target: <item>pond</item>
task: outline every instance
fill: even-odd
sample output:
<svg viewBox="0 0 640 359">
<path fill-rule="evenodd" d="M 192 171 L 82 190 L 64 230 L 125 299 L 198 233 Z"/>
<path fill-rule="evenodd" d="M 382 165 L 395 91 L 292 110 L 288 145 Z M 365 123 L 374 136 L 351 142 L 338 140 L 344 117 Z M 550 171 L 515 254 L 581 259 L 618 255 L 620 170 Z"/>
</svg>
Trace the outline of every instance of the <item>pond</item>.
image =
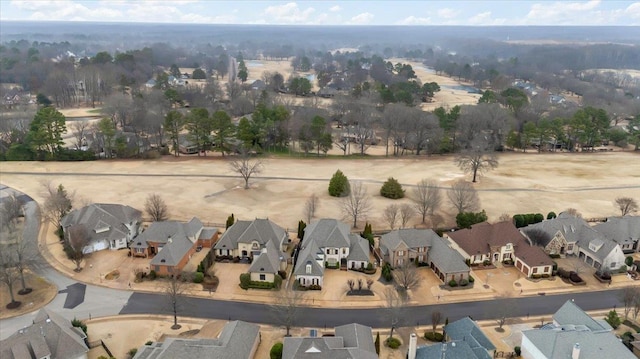
<svg viewBox="0 0 640 359">
<path fill-rule="evenodd" d="M 247 67 L 248 68 L 263 67 L 264 65 L 264 64 L 258 61 L 245 61 L 245 63 Z"/>
<path fill-rule="evenodd" d="M 463 85 L 442 85 L 441 87 L 444 89 L 456 90 L 463 91 L 474 94 L 482 94 L 481 90 L 471 86 Z"/>
</svg>

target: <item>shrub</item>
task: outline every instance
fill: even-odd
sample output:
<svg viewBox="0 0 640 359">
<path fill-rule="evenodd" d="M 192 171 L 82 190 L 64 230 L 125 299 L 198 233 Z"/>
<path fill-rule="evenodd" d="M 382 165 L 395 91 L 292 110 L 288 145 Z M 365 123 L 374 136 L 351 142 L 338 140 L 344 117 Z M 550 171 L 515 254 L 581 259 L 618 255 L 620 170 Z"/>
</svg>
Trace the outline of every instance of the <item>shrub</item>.
<svg viewBox="0 0 640 359">
<path fill-rule="evenodd" d="M 382 186 L 380 190 L 380 195 L 386 198 L 395 199 L 399 199 L 404 197 L 405 192 L 402 188 L 401 184 L 397 180 L 392 177 L 390 177 Z"/>
<path fill-rule="evenodd" d="M 366 269 L 370 271 L 371 270 L 373 270 L 373 264 L 370 262 L 368 262 L 366 268 Z"/>
<path fill-rule="evenodd" d="M 394 337 L 395 338 L 389 338 L 386 340 L 386 344 L 389 348 L 394 349 L 395 349 L 399 348 L 401 344 L 400 340 Z"/>
<path fill-rule="evenodd" d="M 334 197 L 343 197 L 348 195 L 350 191 L 350 187 L 348 179 L 341 170 L 337 170 L 332 177 L 330 181 L 328 190 L 330 195 Z"/>
<path fill-rule="evenodd" d="M 521 347 L 519 346 L 515 346 L 514 349 L 514 351 L 517 357 L 518 355 L 518 358 L 521 354 Z"/>
<path fill-rule="evenodd" d="M 204 280 L 204 273 L 198 271 L 197 273 L 196 271 L 193 277 L 193 282 L 196 283 L 202 283 Z"/>
<path fill-rule="evenodd" d="M 155 270 L 151 270 L 149 274 L 149 279 L 151 280 L 155 280 L 157 276 L 157 274 Z"/>
<path fill-rule="evenodd" d="M 557 217 L 556 213 L 552 211 L 548 213 L 546 218 L 549 220 L 549 219 L 553 219 Z"/>
<path fill-rule="evenodd" d="M 297 237 L 302 240 L 304 236 L 304 230 L 306 227 L 306 223 L 302 220 L 301 219 L 298 223 Z"/>
<path fill-rule="evenodd" d="M 469 283 L 469 281 L 465 279 L 461 279 L 459 283 L 460 286 L 467 286 Z"/>
<path fill-rule="evenodd" d="M 560 277 L 565 279 L 569 279 L 571 273 L 562 268 L 558 268 L 557 273 Z"/>
<path fill-rule="evenodd" d="M 153 341 L 150 341 L 150 340 L 146 342 L 145 345 L 152 345 L 153 343 Z"/>
<path fill-rule="evenodd" d="M 449 284 L 450 287 L 456 287 L 458 285 L 456 281 L 453 279 L 451 280 L 450 280 L 448 284 Z"/>
<path fill-rule="evenodd" d="M 393 278 L 393 276 L 391 272 L 391 266 L 388 264 L 390 263 L 385 263 L 381 271 L 382 277 L 388 282 L 390 282 Z"/>
<path fill-rule="evenodd" d="M 634 260 L 632 256 L 627 256 L 625 259 L 625 264 L 630 267 L 634 264 L 633 263 Z"/>
<path fill-rule="evenodd" d="M 232 226 L 235 222 L 235 218 L 233 213 L 227 218 L 226 222 L 226 226 L 225 228 L 227 229 Z"/>
<path fill-rule="evenodd" d="M 543 273 L 545 274 L 542 274 L 542 278 L 549 278 L 550 276 L 551 275 L 547 273 Z"/>
<path fill-rule="evenodd" d="M 283 347 L 283 343 L 279 342 L 278 342 L 274 344 L 270 350 L 270 359 L 281 359 L 282 357 Z"/>
<path fill-rule="evenodd" d="M 442 342 L 443 340 L 443 334 L 438 332 L 434 332 L 428 331 L 424 333 L 424 338 L 427 340 L 434 342 Z"/>
<path fill-rule="evenodd" d="M 574 282 L 578 283 L 583 281 L 580 276 L 579 276 L 577 272 L 571 271 L 569 275 L 569 279 L 573 282 Z"/>
<path fill-rule="evenodd" d="M 488 260 L 485 260 L 483 261 L 483 265 L 486 266 L 491 265 L 491 261 L 487 259 Z"/>
<path fill-rule="evenodd" d="M 129 356 L 129 358 L 133 358 L 137 353 L 138 349 L 137 348 L 134 348 L 130 349 L 127 353 Z"/>
<path fill-rule="evenodd" d="M 278 271 L 278 274 L 283 280 L 286 279 L 287 275 L 286 271 Z"/>
<path fill-rule="evenodd" d="M 525 220 L 523 216 L 519 214 L 513 216 L 514 221 L 517 228 L 520 228 L 525 226 Z"/>
<path fill-rule="evenodd" d="M 245 290 L 248 289 L 251 284 L 251 277 L 249 273 L 242 273 L 240 276 L 240 287 Z"/>
<path fill-rule="evenodd" d="M 71 322 L 72 326 L 75 327 L 81 328 L 82 331 L 86 334 L 87 334 L 87 325 L 82 321 L 78 319 L 74 318 Z"/>
<path fill-rule="evenodd" d="M 469 282 L 472 283 L 476 280 L 471 276 L 469 276 L 468 279 Z"/>
<path fill-rule="evenodd" d="M 621 324 L 621 320 L 620 318 L 615 310 L 611 310 L 604 319 L 613 329 L 617 329 L 620 325 Z"/>
<path fill-rule="evenodd" d="M 544 218 L 543 214 L 539 213 L 536 213 L 533 218 L 534 222 L 532 223 L 538 223 L 543 221 L 544 219 Z"/>
<path fill-rule="evenodd" d="M 378 331 L 376 334 L 376 338 L 374 343 L 376 352 L 376 354 L 380 355 L 380 336 Z"/>
<path fill-rule="evenodd" d="M 275 275 L 273 285 L 274 288 L 280 288 L 282 283 L 283 279 L 280 275 Z"/>
<path fill-rule="evenodd" d="M 534 279 L 539 279 L 543 276 L 540 274 L 532 274 L 531 278 L 532 277 Z"/>
<path fill-rule="evenodd" d="M 600 278 L 606 280 L 610 280 L 611 278 L 611 274 L 607 271 L 599 270 L 594 274 Z"/>
<path fill-rule="evenodd" d="M 486 213 L 483 209 L 481 212 L 461 212 L 457 214 L 456 219 L 456 223 L 459 228 L 470 228 L 472 225 L 486 221 L 487 217 Z"/>
</svg>

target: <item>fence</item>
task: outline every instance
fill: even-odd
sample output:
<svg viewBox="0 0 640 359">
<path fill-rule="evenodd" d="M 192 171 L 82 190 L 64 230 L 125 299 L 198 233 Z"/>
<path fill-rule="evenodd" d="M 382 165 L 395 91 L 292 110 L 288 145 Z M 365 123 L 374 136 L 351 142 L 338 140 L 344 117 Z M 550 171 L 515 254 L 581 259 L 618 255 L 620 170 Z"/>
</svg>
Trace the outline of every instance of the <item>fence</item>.
<svg viewBox="0 0 640 359">
<path fill-rule="evenodd" d="M 98 340 L 91 342 L 88 343 L 89 348 L 94 348 L 100 346 L 102 346 L 105 351 L 108 355 L 109 357 L 113 357 L 113 355 L 102 339 Z"/>
</svg>

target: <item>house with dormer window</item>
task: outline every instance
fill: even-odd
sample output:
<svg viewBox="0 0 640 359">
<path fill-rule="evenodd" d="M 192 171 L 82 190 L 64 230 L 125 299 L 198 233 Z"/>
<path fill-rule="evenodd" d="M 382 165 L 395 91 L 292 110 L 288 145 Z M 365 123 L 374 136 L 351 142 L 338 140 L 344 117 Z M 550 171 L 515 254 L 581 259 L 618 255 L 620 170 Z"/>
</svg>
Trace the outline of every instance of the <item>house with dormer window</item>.
<svg viewBox="0 0 640 359">
<path fill-rule="evenodd" d="M 68 239 L 68 229 L 73 226 L 82 226 L 86 231 L 88 238 L 87 244 L 83 248 L 83 253 L 89 253 L 106 249 L 115 250 L 127 248 L 128 243 L 140 233 L 140 226 L 142 214 L 140 211 L 129 206 L 116 204 L 92 204 L 72 211 L 63 218 L 60 223 L 67 241 Z"/>
<path fill-rule="evenodd" d="M 303 286 L 317 285 L 321 286 L 325 268 L 361 269 L 366 267 L 370 261 L 369 241 L 356 234 L 351 234 L 349 225 L 333 219 L 322 219 L 312 223 L 305 228 L 304 237 L 300 245 L 298 257 L 294 269 L 294 275 L 299 284 Z"/>
<path fill-rule="evenodd" d="M 612 270 L 619 269 L 624 263 L 625 256 L 622 247 L 615 241 L 610 239 L 590 226 L 584 219 L 565 213 L 560 213 L 558 217 L 525 227 L 522 232 L 532 244 L 540 246 L 548 253 L 556 253 L 561 255 L 568 254 L 576 255 L 590 266 L 600 269 Z"/>
</svg>

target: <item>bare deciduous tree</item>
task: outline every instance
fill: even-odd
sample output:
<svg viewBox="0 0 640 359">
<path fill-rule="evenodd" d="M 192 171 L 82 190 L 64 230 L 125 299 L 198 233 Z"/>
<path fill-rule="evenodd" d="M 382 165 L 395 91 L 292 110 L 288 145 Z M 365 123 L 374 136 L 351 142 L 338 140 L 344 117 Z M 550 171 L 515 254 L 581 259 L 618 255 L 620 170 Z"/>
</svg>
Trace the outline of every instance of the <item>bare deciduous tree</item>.
<svg viewBox="0 0 640 359">
<path fill-rule="evenodd" d="M 43 185 L 45 189 L 45 200 L 43 208 L 43 212 L 45 213 L 45 217 L 54 225 L 57 230 L 60 226 L 60 223 L 63 217 L 68 214 L 72 207 L 72 203 L 74 195 L 73 193 L 68 193 L 61 183 L 56 188 L 50 183 L 44 183 Z"/>
<path fill-rule="evenodd" d="M 467 149 L 462 150 L 456 157 L 456 162 L 459 168 L 465 172 L 473 174 L 472 182 L 477 182 L 477 175 L 489 170 L 496 168 L 498 165 L 498 161 L 494 151 L 490 142 L 483 140 L 474 140 Z M 479 138 L 484 139 L 481 134 Z"/>
<path fill-rule="evenodd" d="M 153 193 L 148 196 L 145 203 L 145 209 L 147 213 L 151 218 L 153 222 L 160 221 L 165 221 L 169 218 L 168 208 L 164 200 L 159 194 Z"/>
<path fill-rule="evenodd" d="M 393 334 L 395 329 L 399 327 L 402 321 L 403 317 L 403 311 L 407 303 L 405 297 L 401 295 L 392 287 L 386 287 L 384 293 L 386 312 L 386 314 L 389 319 L 390 323 L 390 334 L 389 339 L 393 338 Z"/>
<path fill-rule="evenodd" d="M 390 227 L 391 230 L 393 230 L 397 221 L 400 209 L 398 205 L 394 204 L 391 204 L 384 208 L 383 217 L 384 219 Z"/>
<path fill-rule="evenodd" d="M 422 222 L 424 224 L 427 215 L 432 215 L 437 210 L 441 203 L 442 198 L 440 189 L 435 181 L 423 179 L 417 185 L 414 189 L 412 199 L 414 201 L 416 209 L 421 216 Z"/>
<path fill-rule="evenodd" d="M 269 307 L 275 320 L 286 329 L 286 336 L 290 336 L 290 330 L 295 324 L 298 318 L 302 299 L 301 292 L 284 288 L 274 293 L 275 294 L 273 302 Z"/>
<path fill-rule="evenodd" d="M 75 143 L 74 144 L 76 150 L 80 150 L 84 146 L 86 145 L 86 136 L 89 131 L 90 127 L 90 123 L 85 120 L 81 120 L 77 121 L 74 121 L 70 123 L 69 127 L 73 135 Z"/>
<path fill-rule="evenodd" d="M 2 206 L 0 209 L 0 225 L 6 226 L 11 233 L 16 227 L 19 218 L 22 214 L 22 204 L 15 195 L 10 195 L 3 200 Z"/>
<path fill-rule="evenodd" d="M 358 227 L 357 226 L 358 219 L 365 217 L 371 209 L 370 198 L 365 187 L 359 181 L 355 181 L 351 186 L 351 190 L 348 196 L 341 199 L 342 210 L 344 217 L 352 219 L 354 228 Z"/>
<path fill-rule="evenodd" d="M 626 320 L 633 309 L 635 303 L 640 301 L 640 288 L 636 286 L 628 286 L 623 288 L 619 295 L 619 298 L 623 304 L 624 312 L 624 319 Z"/>
<path fill-rule="evenodd" d="M 259 174 L 262 170 L 263 165 L 261 160 L 251 160 L 249 153 L 246 149 L 242 149 L 241 153 L 237 159 L 230 161 L 230 166 L 233 172 L 237 173 L 244 179 L 245 183 L 244 189 L 249 189 L 249 181 L 251 176 Z"/>
<path fill-rule="evenodd" d="M 479 208 L 479 198 L 477 192 L 471 183 L 469 183 L 463 180 L 458 180 L 451 185 L 451 189 L 447 193 L 448 198 L 453 207 L 459 212 L 457 213 L 474 211 Z"/>
<path fill-rule="evenodd" d="M 432 332 L 435 333 L 438 325 L 442 322 L 442 314 L 441 312 L 437 310 L 433 310 L 431 313 L 431 318 Z"/>
<path fill-rule="evenodd" d="M 88 242 L 89 236 L 86 226 L 82 224 L 77 224 L 66 228 L 66 241 L 64 245 L 64 250 L 68 257 L 76 266 L 75 271 L 78 272 L 82 269 L 80 265 L 84 259 L 84 248 Z"/>
<path fill-rule="evenodd" d="M 312 194 L 307 200 L 305 203 L 304 212 L 305 219 L 307 220 L 307 223 L 310 223 L 314 216 L 319 205 L 319 198 L 314 194 Z"/>
<path fill-rule="evenodd" d="M 499 218 L 499 222 L 513 221 L 513 217 L 510 214 L 506 213 L 502 213 Z"/>
<path fill-rule="evenodd" d="M 396 283 L 401 289 L 405 291 L 418 287 L 420 281 L 420 277 L 416 267 L 412 262 L 406 262 L 400 266 L 395 268 L 392 272 L 394 279 Z"/>
<path fill-rule="evenodd" d="M 33 248 L 23 238 L 19 232 L 12 232 L 10 235 L 11 244 L 10 249 L 14 258 L 15 269 L 16 269 L 19 275 L 21 284 L 21 288 L 18 293 L 22 295 L 28 294 L 33 290 L 27 286 L 24 273 L 28 266 L 34 262 L 36 258 Z"/>
<path fill-rule="evenodd" d="M 628 197 L 619 197 L 615 199 L 615 204 L 617 208 L 621 211 L 621 216 L 624 216 L 628 214 L 635 213 L 638 209 L 638 204 L 635 199 Z"/>
<path fill-rule="evenodd" d="M 10 295 L 11 301 L 7 306 L 8 309 L 16 308 L 20 306 L 20 302 L 16 301 L 15 298 L 13 289 L 14 285 L 20 278 L 18 270 L 16 270 L 15 259 L 11 250 L 7 245 L 3 244 L 0 247 L 0 280 L 7 288 Z"/>
<path fill-rule="evenodd" d="M 184 307 L 186 298 L 185 300 L 184 294 L 187 288 L 188 280 L 184 275 L 184 273 L 178 272 L 170 276 L 166 281 L 164 290 L 168 306 L 173 315 L 174 323 L 171 327 L 171 329 L 176 330 L 181 328 L 177 321 L 178 312 Z"/>
<path fill-rule="evenodd" d="M 582 218 L 582 215 L 577 209 L 573 208 L 568 208 L 567 210 L 562 213 L 566 213 L 577 218 Z"/>
<path fill-rule="evenodd" d="M 405 203 L 400 206 L 400 212 L 401 228 L 405 228 L 407 224 L 415 214 L 414 207 L 410 205 Z"/>
</svg>

